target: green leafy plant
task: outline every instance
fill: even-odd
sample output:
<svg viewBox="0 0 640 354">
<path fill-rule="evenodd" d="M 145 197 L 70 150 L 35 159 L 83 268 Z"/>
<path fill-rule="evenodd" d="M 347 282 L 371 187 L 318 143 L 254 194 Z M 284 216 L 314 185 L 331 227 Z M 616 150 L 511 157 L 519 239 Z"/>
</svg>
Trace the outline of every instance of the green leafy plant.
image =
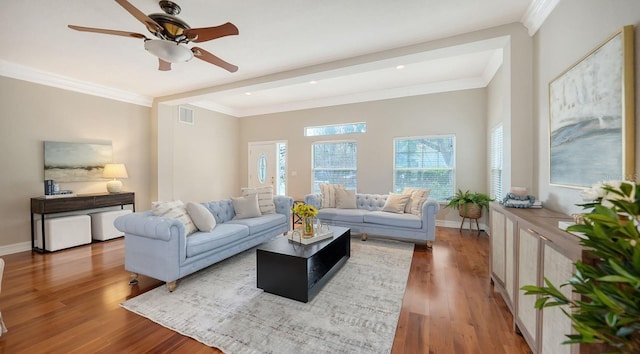
<svg viewBox="0 0 640 354">
<path fill-rule="evenodd" d="M 489 203 L 494 200 L 487 195 L 488 194 L 474 192 L 474 194 L 468 190 L 463 192 L 460 188 L 457 193 L 452 197 L 450 198 L 446 207 L 460 210 L 462 208 L 461 212 L 466 213 L 466 209 L 468 204 L 474 204 L 481 208 L 489 209 Z"/>
<path fill-rule="evenodd" d="M 578 299 L 566 298 L 553 283 L 545 278 L 545 286 L 539 287 L 530 285 L 522 287 L 526 295 L 540 295 L 534 306 L 539 309 L 552 306 L 568 305 L 568 311 L 563 307 L 563 311 L 571 320 L 577 334 L 567 334 L 568 339 L 564 344 L 577 343 L 587 344 L 602 343 L 619 352 L 626 353 L 640 353 L 640 240 L 640 193 L 636 193 L 636 184 L 631 182 L 620 182 L 598 186 L 595 202 L 582 204 L 592 210 L 584 215 L 584 224 L 569 226 L 568 231 L 582 232 L 585 236 L 579 241 L 593 256 L 593 261 L 575 261 L 576 273 L 562 286 L 570 286 L 574 294 L 578 294 Z"/>
</svg>

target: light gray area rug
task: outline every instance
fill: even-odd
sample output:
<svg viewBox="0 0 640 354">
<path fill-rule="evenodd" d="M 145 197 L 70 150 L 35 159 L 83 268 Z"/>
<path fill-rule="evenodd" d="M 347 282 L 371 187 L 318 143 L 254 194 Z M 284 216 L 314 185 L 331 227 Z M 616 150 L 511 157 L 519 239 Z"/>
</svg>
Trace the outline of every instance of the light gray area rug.
<svg viewBox="0 0 640 354">
<path fill-rule="evenodd" d="M 413 253 L 413 244 L 373 239 L 363 242 L 355 238 L 351 242 L 351 257 L 324 287 L 314 299 L 307 304 L 266 293 L 256 287 L 256 251 L 252 249 L 182 279 L 174 292 L 170 293 L 162 286 L 124 302 L 121 306 L 175 331 L 193 338 L 205 344 L 233 354 L 276 353 L 389 353 L 392 347 Z"/>
</svg>

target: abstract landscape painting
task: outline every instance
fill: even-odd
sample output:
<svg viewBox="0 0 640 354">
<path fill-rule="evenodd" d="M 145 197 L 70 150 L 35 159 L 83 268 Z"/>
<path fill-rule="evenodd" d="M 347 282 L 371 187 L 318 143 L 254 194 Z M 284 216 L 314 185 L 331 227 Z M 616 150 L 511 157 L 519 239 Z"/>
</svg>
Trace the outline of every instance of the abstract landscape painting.
<svg viewBox="0 0 640 354">
<path fill-rule="evenodd" d="M 102 175 L 105 164 L 112 162 L 112 143 L 76 143 L 44 141 L 44 178 L 53 180 L 56 182 L 76 182 L 104 180 Z"/>
<path fill-rule="evenodd" d="M 588 187 L 597 182 L 624 179 L 629 172 L 625 170 L 625 146 L 625 137 L 624 130 L 628 129 L 623 107 L 624 54 L 622 32 L 614 36 L 560 76 L 549 84 L 550 103 L 550 184 L 574 187 Z"/>
</svg>

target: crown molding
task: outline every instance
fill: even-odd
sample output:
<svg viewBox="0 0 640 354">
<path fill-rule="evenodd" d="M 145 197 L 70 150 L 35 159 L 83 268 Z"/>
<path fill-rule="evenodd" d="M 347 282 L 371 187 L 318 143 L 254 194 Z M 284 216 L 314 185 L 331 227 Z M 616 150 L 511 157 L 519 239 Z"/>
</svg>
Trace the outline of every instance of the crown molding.
<svg viewBox="0 0 640 354">
<path fill-rule="evenodd" d="M 153 98 L 146 96 L 92 83 L 74 79 L 72 78 L 28 67 L 5 61 L 0 60 L 0 75 L 16 79 L 35 83 L 96 96 L 143 106 L 151 107 L 153 102 Z"/>
<path fill-rule="evenodd" d="M 560 0 L 532 0 L 531 4 L 523 16 L 521 21 L 528 30 L 529 35 L 533 36 L 542 25 L 546 19 L 553 10 L 556 7 Z"/>
</svg>

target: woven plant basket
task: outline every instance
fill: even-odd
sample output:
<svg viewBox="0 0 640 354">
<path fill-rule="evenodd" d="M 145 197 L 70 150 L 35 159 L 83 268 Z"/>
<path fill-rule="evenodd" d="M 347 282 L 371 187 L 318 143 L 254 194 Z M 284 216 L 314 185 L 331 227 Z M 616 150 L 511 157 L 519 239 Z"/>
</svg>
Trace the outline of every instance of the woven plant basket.
<svg viewBox="0 0 640 354">
<path fill-rule="evenodd" d="M 458 205 L 459 215 L 462 217 L 473 219 L 478 219 L 481 217 L 482 213 L 482 208 L 476 204 L 470 203 L 466 203 L 468 204 Z"/>
</svg>

